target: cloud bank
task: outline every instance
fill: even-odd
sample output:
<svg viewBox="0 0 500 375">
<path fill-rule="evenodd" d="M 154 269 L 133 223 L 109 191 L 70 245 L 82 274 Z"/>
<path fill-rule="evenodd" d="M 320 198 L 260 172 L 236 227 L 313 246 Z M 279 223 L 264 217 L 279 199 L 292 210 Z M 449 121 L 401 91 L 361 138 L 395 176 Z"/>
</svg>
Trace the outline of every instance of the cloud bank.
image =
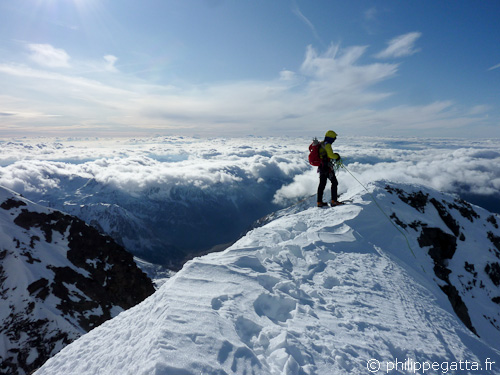
<svg viewBox="0 0 500 375">
<path fill-rule="evenodd" d="M 308 46 L 301 64 L 294 69 L 284 69 L 268 80 L 241 80 L 193 85 L 186 82 L 156 84 L 139 79 L 136 75 L 126 73 L 126 65 L 119 65 L 119 56 L 108 54 L 93 61 L 83 61 L 71 58 L 65 50 L 46 44 L 29 44 L 30 61 L 36 64 L 4 61 L 0 63 L 4 99 L 0 103 L 0 112 L 12 115 L 3 118 L 4 136 L 60 134 L 73 135 L 95 135 L 97 130 L 101 136 L 148 135 L 160 132 L 172 134 L 216 136 L 224 135 L 243 136 L 248 134 L 271 135 L 304 135 L 304 131 L 322 131 L 333 123 L 342 131 L 368 135 L 391 134 L 396 130 L 398 135 L 413 134 L 425 127 L 435 135 L 445 134 L 454 128 L 456 134 L 472 124 L 479 125 L 489 123 L 485 113 L 475 113 L 469 108 L 460 108 L 450 100 L 435 101 L 424 106 L 398 105 L 384 105 L 389 98 L 394 99 L 397 93 L 379 88 L 379 84 L 397 78 L 400 64 L 372 60 L 368 53 L 369 46 L 342 46 L 333 44 L 323 50 Z M 416 42 L 422 36 L 418 31 L 394 38 L 377 57 L 383 58 L 409 56 L 417 52 Z"/>
<path fill-rule="evenodd" d="M 160 187 L 162 195 L 167 196 L 173 188 L 184 186 L 209 189 L 220 184 L 236 189 L 242 181 L 253 181 L 257 184 L 272 181 L 279 190 L 275 198 L 298 199 L 316 192 L 317 182 L 316 170 L 307 163 L 307 148 L 310 142 L 308 138 L 272 137 L 221 138 L 206 139 L 187 137 L 156 137 L 152 138 L 77 140 L 65 139 L 25 139 L 17 141 L 2 141 L 0 152 L 0 184 L 22 193 L 48 193 L 52 189 L 66 189 L 63 180 L 82 179 L 94 179 L 98 182 L 131 194 L 139 193 L 149 189 Z M 383 179 L 411 183 L 421 183 L 445 192 L 496 195 L 500 190 L 500 141 L 490 140 L 479 140 L 360 137 L 344 137 L 340 135 L 336 146 L 346 165 L 364 182 Z M 347 173 L 343 178 L 345 183 L 349 178 Z"/>
<path fill-rule="evenodd" d="M 256 220 L 279 207 L 272 202 L 273 195 L 283 184 L 292 182 L 294 176 L 308 169 L 297 149 L 285 146 L 290 142 L 280 139 L 255 141 L 251 139 L 225 139 L 201 140 L 192 138 L 160 138 L 86 142 L 78 141 L 43 142 L 37 141 L 6 142 L 2 144 L 0 160 L 0 184 L 20 192 L 30 199 L 75 215 L 111 235 L 135 254 L 159 263 L 180 262 L 189 254 L 197 254 L 213 247 L 233 241 Z"/>
<path fill-rule="evenodd" d="M 500 154 L 497 149 L 499 141 L 480 141 L 472 142 L 468 140 L 402 139 L 367 138 L 363 140 L 349 138 L 336 145 L 347 167 L 361 183 L 366 184 L 378 180 L 385 180 L 426 185 L 445 192 L 454 193 L 475 203 L 481 203 L 485 208 L 500 213 Z M 282 187 L 275 195 L 275 202 L 283 204 L 303 197 L 307 191 L 314 193 L 317 186 L 317 175 L 311 170 L 294 177 L 294 182 Z M 341 170 L 338 177 L 341 191 L 346 191 L 349 187 L 359 184 L 347 171 Z"/>
</svg>

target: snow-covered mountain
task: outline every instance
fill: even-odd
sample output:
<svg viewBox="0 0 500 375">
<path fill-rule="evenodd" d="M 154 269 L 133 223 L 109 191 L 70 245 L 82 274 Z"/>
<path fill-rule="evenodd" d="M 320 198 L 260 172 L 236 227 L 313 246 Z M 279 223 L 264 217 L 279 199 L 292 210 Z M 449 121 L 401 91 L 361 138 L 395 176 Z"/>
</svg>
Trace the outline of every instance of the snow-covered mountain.
<svg viewBox="0 0 500 375">
<path fill-rule="evenodd" d="M 306 375 L 387 373 L 480 374 L 500 374 L 500 266 L 498 216 L 450 196 L 422 186 L 378 182 L 369 186 L 369 193 L 360 188 L 351 188 L 343 197 L 349 203 L 335 208 L 321 209 L 315 207 L 314 197 L 272 215 L 225 251 L 194 259 L 149 298 L 90 332 L 68 346 L 37 371 L 36 375 L 73 374 L 140 375 L 190 375 L 255 374 Z"/>
<path fill-rule="evenodd" d="M 215 187 L 207 188 L 181 186 L 177 187 L 168 187 L 168 195 L 164 188 L 148 189 L 132 194 L 98 182 L 92 179 L 74 191 L 64 183 L 65 191 L 42 197 L 50 206 L 69 212 L 114 238 L 118 242 L 135 255 L 155 263 L 162 264 L 175 269 L 180 268 L 187 259 L 208 251 L 215 247 L 231 243 L 244 232 L 252 221 L 280 206 L 271 203 L 273 195 L 281 185 L 278 181 L 272 188 L 269 183 L 264 187 L 257 187 L 258 183 L 247 178 L 242 183 L 243 187 L 237 187 L 232 184 L 220 184 Z"/>
<path fill-rule="evenodd" d="M 75 217 L 36 204 L 7 189 L 0 187 L 0 374 L 29 374 L 65 346 L 85 333 L 143 300 L 154 292 L 151 281 L 135 264 L 131 255 L 109 237 L 99 234 L 97 230 Z"/>
</svg>

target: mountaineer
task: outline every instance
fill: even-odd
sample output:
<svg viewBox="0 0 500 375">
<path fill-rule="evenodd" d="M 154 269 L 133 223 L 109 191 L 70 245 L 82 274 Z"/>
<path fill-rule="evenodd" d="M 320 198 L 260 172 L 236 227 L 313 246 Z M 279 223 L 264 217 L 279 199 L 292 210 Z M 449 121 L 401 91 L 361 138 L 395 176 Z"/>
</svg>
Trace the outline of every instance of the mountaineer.
<svg viewBox="0 0 500 375">
<path fill-rule="evenodd" d="M 329 205 L 323 201 L 323 195 L 328 179 L 331 183 L 331 206 L 333 207 L 344 203 L 338 201 L 337 190 L 338 183 L 334 169 L 334 164 L 337 160 L 339 163 L 341 159 L 339 154 L 332 151 L 332 143 L 336 141 L 337 135 L 334 131 L 328 130 L 323 141 L 320 142 L 319 155 L 322 161 L 318 167 L 319 179 L 319 184 L 317 192 L 317 207 L 325 207 Z"/>
</svg>

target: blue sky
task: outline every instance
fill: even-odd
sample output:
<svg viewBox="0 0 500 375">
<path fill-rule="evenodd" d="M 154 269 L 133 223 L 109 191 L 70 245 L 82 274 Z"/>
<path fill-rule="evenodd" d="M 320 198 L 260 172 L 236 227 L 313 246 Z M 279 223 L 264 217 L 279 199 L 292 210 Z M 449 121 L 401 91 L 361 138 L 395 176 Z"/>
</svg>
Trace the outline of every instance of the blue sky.
<svg viewBox="0 0 500 375">
<path fill-rule="evenodd" d="M 199 0 L 0 0 L 0 128 L 3 137 L 26 135 L 85 136 L 104 136 L 168 134 L 205 135 L 320 135 L 329 129 L 348 135 L 471 137 L 500 137 L 500 3 L 496 1 L 402 1 Z"/>
</svg>

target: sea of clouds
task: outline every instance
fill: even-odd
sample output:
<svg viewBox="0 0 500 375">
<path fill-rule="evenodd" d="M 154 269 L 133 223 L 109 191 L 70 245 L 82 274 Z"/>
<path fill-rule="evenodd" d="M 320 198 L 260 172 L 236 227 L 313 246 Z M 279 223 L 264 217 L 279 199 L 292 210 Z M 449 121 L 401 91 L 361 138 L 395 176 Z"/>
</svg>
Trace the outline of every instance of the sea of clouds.
<svg viewBox="0 0 500 375">
<path fill-rule="evenodd" d="M 199 253 L 218 245 L 232 242 L 262 216 L 316 193 L 318 181 L 316 169 L 307 163 L 309 137 L 288 138 L 284 137 L 200 138 L 170 136 L 132 139 L 9 139 L 0 142 L 0 184 L 22 194 L 31 200 L 72 213 L 110 233 L 136 254 L 144 255 L 153 248 L 159 253 L 162 246 L 178 247 L 185 253 Z M 342 157 L 347 169 L 338 171 L 339 193 L 344 192 L 352 186 L 382 179 L 428 185 L 442 191 L 454 193 L 493 212 L 500 212 L 500 140 L 361 138 L 339 138 L 333 147 Z"/>
<path fill-rule="evenodd" d="M 339 172 L 340 191 L 345 191 L 350 185 L 384 179 L 392 181 L 427 185 L 441 191 L 457 194 L 462 198 L 494 212 L 500 212 L 500 140 L 429 139 L 363 138 L 350 138 L 340 141 L 334 145 L 343 158 L 347 169 Z M 275 200 L 281 202 L 293 197 L 299 197 L 315 189 L 317 183 L 314 170 L 310 170 L 303 174 L 296 176 L 295 181 L 277 192 Z"/>
</svg>

